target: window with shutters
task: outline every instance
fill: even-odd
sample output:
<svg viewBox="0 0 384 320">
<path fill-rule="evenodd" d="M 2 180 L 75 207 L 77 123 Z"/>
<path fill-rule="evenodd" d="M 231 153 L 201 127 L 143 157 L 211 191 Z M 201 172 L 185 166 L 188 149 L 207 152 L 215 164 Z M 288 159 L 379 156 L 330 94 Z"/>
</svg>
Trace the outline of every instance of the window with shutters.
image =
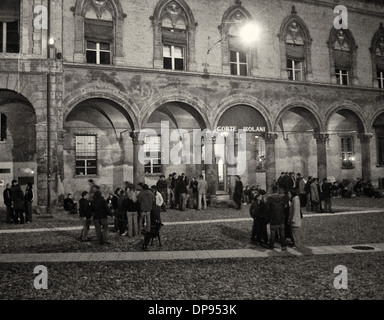
<svg viewBox="0 0 384 320">
<path fill-rule="evenodd" d="M 86 19 L 85 22 L 85 29 L 86 51 L 86 57 L 87 63 L 94 64 L 111 64 L 111 45 L 113 42 L 113 21 L 104 21 L 100 20 Z"/>
<path fill-rule="evenodd" d="M 222 22 L 219 28 L 221 32 L 222 56 L 223 73 L 238 76 L 249 76 L 257 73 L 257 49 L 254 42 L 247 42 L 241 35 L 242 29 L 253 19 L 249 13 L 241 4 L 241 2 L 237 2 L 234 6 L 228 8 L 223 17 Z"/>
<path fill-rule="evenodd" d="M 20 1 L 16 0 L 1 0 L 0 3 L 0 53 L 19 53 L 20 49 Z"/>
<path fill-rule="evenodd" d="M 377 165 L 382 166 L 384 166 L 384 136 L 378 136 L 377 141 L 378 145 L 377 150 Z"/>
<path fill-rule="evenodd" d="M 195 22 L 193 14 L 187 3 L 183 0 L 159 0 L 156 6 L 154 13 L 151 17 L 154 33 L 154 57 L 153 62 L 155 68 L 181 71 L 185 70 L 196 71 L 195 50 L 195 37 L 197 22 Z"/>
<path fill-rule="evenodd" d="M 341 154 L 341 158 L 342 162 L 341 167 L 344 169 L 350 169 L 354 168 L 354 160 L 355 162 L 354 153 L 354 141 L 353 136 L 344 136 L 340 138 Z"/>
<path fill-rule="evenodd" d="M 283 78 L 287 77 L 289 80 L 296 81 L 301 81 L 312 80 L 311 48 L 312 40 L 307 27 L 303 20 L 299 17 L 294 6 L 292 8 L 291 15 L 287 16 L 281 26 L 279 35 L 281 60 L 281 73 Z"/>
<path fill-rule="evenodd" d="M 375 87 L 382 89 L 384 88 L 384 28 L 381 22 L 379 30 L 375 34 L 372 40 L 370 49 L 371 55 L 372 64 L 373 78 L 373 83 Z"/>
<path fill-rule="evenodd" d="M 6 140 L 7 122 L 7 118 L 5 114 L 1 113 L 0 114 L 0 119 L 1 117 L 0 126 L 0 141 L 2 142 Z"/>
<path fill-rule="evenodd" d="M 354 39 L 350 31 L 342 29 L 338 30 L 333 29 L 331 33 L 330 41 L 329 42 L 331 58 L 331 72 L 333 72 L 333 77 L 335 78 L 335 82 L 340 85 L 349 85 L 353 82 L 350 80 L 357 79 L 355 74 L 356 70 L 355 61 L 356 48 Z"/>
<path fill-rule="evenodd" d="M 75 135 L 75 171 L 77 176 L 90 175 L 97 175 L 97 135 Z"/>
</svg>

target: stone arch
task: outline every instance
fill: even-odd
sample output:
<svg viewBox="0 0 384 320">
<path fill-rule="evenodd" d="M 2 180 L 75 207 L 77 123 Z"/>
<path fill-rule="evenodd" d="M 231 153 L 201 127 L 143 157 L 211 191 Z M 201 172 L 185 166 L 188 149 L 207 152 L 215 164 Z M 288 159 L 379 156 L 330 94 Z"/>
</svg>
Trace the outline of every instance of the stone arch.
<svg viewBox="0 0 384 320">
<path fill-rule="evenodd" d="M 127 15 L 123 11 L 120 0 L 105 0 L 103 3 L 99 4 L 97 0 L 76 0 L 75 6 L 71 8 L 74 14 L 75 19 L 74 23 L 75 27 L 74 29 L 75 33 L 75 45 L 74 62 L 85 62 L 84 41 L 84 22 L 85 16 L 88 10 L 94 10 L 99 19 L 105 11 L 109 11 L 112 15 L 114 23 L 114 50 L 113 60 L 114 64 L 122 64 L 123 60 L 123 29 L 124 19 Z"/>
<path fill-rule="evenodd" d="M 311 51 L 312 39 L 308 28 L 306 24 L 303 20 L 297 13 L 293 5 L 291 14 L 285 18 L 280 28 L 280 31 L 278 35 L 280 44 L 281 66 L 281 73 L 283 78 L 287 78 L 287 60 L 286 39 L 288 28 L 295 22 L 298 26 L 298 31 L 301 31 L 302 39 L 303 37 L 304 48 L 305 70 L 306 80 L 312 80 L 312 72 Z"/>
<path fill-rule="evenodd" d="M 64 105 L 64 109 L 61 121 L 63 127 L 67 117 L 74 108 L 80 103 L 89 99 L 100 98 L 112 101 L 121 107 L 120 110 L 126 118 L 130 124 L 133 130 L 138 130 L 141 128 L 139 119 L 140 115 L 140 111 L 135 102 L 129 97 L 119 91 L 114 87 L 110 88 L 104 84 L 100 84 L 100 87 L 96 86 L 93 83 L 92 88 L 83 87 L 73 92 L 69 96 L 65 98 L 63 105 Z"/>
<path fill-rule="evenodd" d="M 279 112 L 274 122 L 273 127 L 275 131 L 282 117 L 284 113 L 295 108 L 299 108 L 303 109 L 306 115 L 310 115 L 311 119 L 309 119 L 314 128 L 318 132 L 324 132 L 324 124 L 321 117 L 318 112 L 319 108 L 316 104 L 309 100 L 301 98 L 302 99 L 293 98 L 286 101 L 278 108 Z"/>
<path fill-rule="evenodd" d="M 227 110 L 237 105 L 246 105 L 253 108 L 260 113 L 263 117 L 267 125 L 267 131 L 270 132 L 272 131 L 272 124 L 270 120 L 271 116 L 266 106 L 259 100 L 255 97 L 241 94 L 232 95 L 227 97 L 220 101 L 217 107 L 217 114 L 213 122 L 213 128 L 217 127 L 221 117 Z"/>
<path fill-rule="evenodd" d="M 166 103 L 171 102 L 180 102 L 191 106 L 195 111 L 199 113 L 204 123 L 201 125 L 205 128 L 210 128 L 211 124 L 209 117 L 207 115 L 207 111 L 211 109 L 198 97 L 190 94 L 183 93 L 181 94 L 159 95 L 145 106 L 143 113 L 144 117 L 141 120 L 141 129 L 145 126 L 149 118 L 154 111 Z"/>
<path fill-rule="evenodd" d="M 342 110 L 346 110 L 353 113 L 356 117 L 358 124 L 359 133 L 366 133 L 368 127 L 366 123 L 365 118 L 363 114 L 361 106 L 351 101 L 345 100 L 344 101 L 340 101 L 333 104 L 329 106 L 327 113 L 325 115 L 325 122 L 327 129 L 332 116 Z"/>
<path fill-rule="evenodd" d="M 165 15 L 167 15 L 167 8 L 173 5 L 180 7 L 180 14 L 185 20 L 186 25 L 187 41 L 187 65 L 186 69 L 190 71 L 196 71 L 197 67 L 195 57 L 195 38 L 197 23 L 195 19 L 192 11 L 188 5 L 184 0 L 160 0 L 157 4 L 155 8 L 154 12 L 150 19 L 152 21 L 154 34 L 154 68 L 163 68 L 163 54 L 162 31 L 162 21 Z"/>
<path fill-rule="evenodd" d="M 375 122 L 380 115 L 384 114 L 384 109 L 379 109 L 381 110 L 377 110 L 372 116 L 368 121 L 367 119 L 368 126 L 367 124 L 367 129 L 371 129 L 373 126 Z"/>
</svg>

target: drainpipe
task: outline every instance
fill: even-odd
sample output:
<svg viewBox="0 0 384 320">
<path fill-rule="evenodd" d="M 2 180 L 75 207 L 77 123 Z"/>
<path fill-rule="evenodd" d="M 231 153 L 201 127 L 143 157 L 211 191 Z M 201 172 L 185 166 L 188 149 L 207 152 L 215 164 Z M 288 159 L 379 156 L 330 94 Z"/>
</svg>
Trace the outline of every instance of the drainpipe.
<svg viewBox="0 0 384 320">
<path fill-rule="evenodd" d="M 48 0 L 48 17 L 47 50 L 48 62 L 47 85 L 47 214 L 50 215 L 51 213 L 51 194 L 50 190 L 51 168 L 51 145 L 50 147 L 51 140 L 50 136 L 51 130 L 51 124 L 50 115 L 51 105 L 50 101 L 51 97 L 51 82 L 50 77 L 51 73 L 50 68 L 50 59 L 52 58 L 50 55 L 49 39 L 51 38 L 51 27 L 50 29 L 51 23 L 50 19 L 51 13 L 51 0 Z"/>
</svg>

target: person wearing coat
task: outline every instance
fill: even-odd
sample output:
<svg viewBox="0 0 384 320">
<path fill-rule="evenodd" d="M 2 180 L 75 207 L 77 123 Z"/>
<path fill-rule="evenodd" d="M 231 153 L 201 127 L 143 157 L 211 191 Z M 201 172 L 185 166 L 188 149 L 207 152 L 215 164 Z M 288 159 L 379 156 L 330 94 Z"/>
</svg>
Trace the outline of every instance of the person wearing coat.
<svg viewBox="0 0 384 320">
<path fill-rule="evenodd" d="M 241 205 L 243 193 L 243 184 L 241 180 L 240 176 L 236 176 L 235 188 L 234 190 L 233 199 L 236 205 L 236 210 L 241 210 Z"/>
<path fill-rule="evenodd" d="M 12 190 L 12 195 L 11 193 L 13 207 L 15 216 L 14 219 L 15 224 L 18 224 L 20 220 L 20 224 L 24 224 L 24 214 L 25 206 L 24 197 L 24 193 L 21 189 L 19 184 L 17 182 Z"/>
<path fill-rule="evenodd" d="M 320 197 L 318 189 L 318 183 L 316 178 L 313 178 L 310 187 L 311 200 L 313 205 L 314 211 L 314 212 L 318 213 L 319 211 Z"/>
<path fill-rule="evenodd" d="M 108 215 L 111 215 L 111 212 L 108 206 L 106 200 L 102 196 L 101 192 L 97 189 L 93 194 L 93 199 L 91 202 L 92 211 L 96 233 L 97 238 L 100 244 L 109 244 L 108 239 Z"/>
<path fill-rule="evenodd" d="M 249 212 L 253 220 L 253 224 L 251 238 L 251 242 L 265 247 L 268 245 L 267 224 L 267 210 L 265 202 L 262 196 L 266 194 L 265 190 L 261 190 L 255 193 Z"/>
<path fill-rule="evenodd" d="M 81 230 L 80 240 L 83 242 L 90 240 L 87 237 L 90 228 L 92 216 L 92 209 L 91 204 L 89 200 L 89 194 L 86 190 L 82 192 L 82 197 L 79 201 L 79 212 L 80 218 L 82 218 L 84 222 L 82 232 Z"/>
<path fill-rule="evenodd" d="M 293 248 L 302 246 L 301 245 L 301 241 L 299 231 L 300 226 L 301 228 L 302 222 L 301 213 L 300 200 L 296 192 L 297 191 L 290 191 L 288 194 L 291 199 L 291 202 L 289 212 L 289 216 L 288 223 L 290 226 L 292 239 L 291 237 L 292 242 L 292 246 Z"/>
<path fill-rule="evenodd" d="M 32 221 L 32 205 L 34 198 L 33 188 L 31 183 L 29 182 L 28 181 L 27 185 L 24 198 L 25 200 L 26 223 L 31 223 Z"/>
</svg>

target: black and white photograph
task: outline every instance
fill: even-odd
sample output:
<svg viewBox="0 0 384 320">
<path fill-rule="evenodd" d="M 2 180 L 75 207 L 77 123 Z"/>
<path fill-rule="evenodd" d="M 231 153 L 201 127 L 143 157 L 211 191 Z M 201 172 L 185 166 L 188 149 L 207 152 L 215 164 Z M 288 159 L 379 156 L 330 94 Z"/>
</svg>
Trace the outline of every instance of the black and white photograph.
<svg viewBox="0 0 384 320">
<path fill-rule="evenodd" d="M 147 318 L 163 316 L 167 318 L 200 317 L 244 318 L 251 302 L 375 301 L 384 299 L 384 23 L 384 0 L 0 0 L 0 301 L 130 301 L 129 310 Z"/>
</svg>

